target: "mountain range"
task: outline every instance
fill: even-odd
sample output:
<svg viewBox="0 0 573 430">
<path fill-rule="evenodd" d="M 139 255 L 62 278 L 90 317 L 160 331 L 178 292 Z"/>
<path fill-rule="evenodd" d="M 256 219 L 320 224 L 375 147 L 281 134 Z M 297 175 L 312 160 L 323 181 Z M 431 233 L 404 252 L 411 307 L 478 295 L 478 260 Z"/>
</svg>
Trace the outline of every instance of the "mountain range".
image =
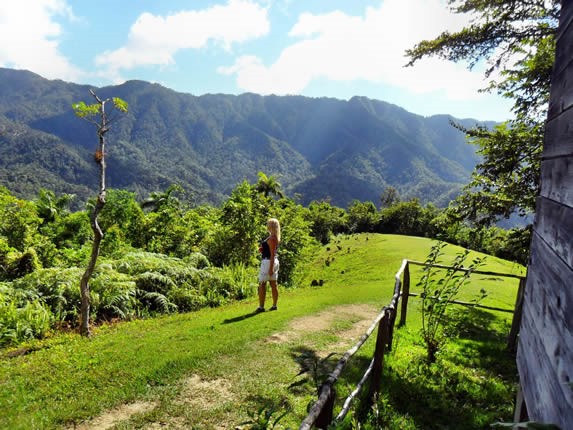
<svg viewBox="0 0 573 430">
<path fill-rule="evenodd" d="M 181 184 L 195 203 L 219 204 L 240 181 L 256 182 L 258 171 L 273 176 L 282 184 L 283 192 L 305 204 L 313 200 L 329 199 L 333 205 L 345 207 L 355 199 L 377 203 L 385 187 L 393 186 L 403 199 L 416 197 L 443 207 L 468 183 L 471 172 L 478 160 L 474 146 L 467 144 L 463 134 L 450 124 L 454 121 L 468 127 L 479 121 L 468 119 L 456 119 L 447 115 L 423 117 L 386 102 L 360 97 L 344 100 L 295 96 L 264 96 L 248 93 L 240 95 L 210 94 L 199 96 L 177 92 L 157 84 L 140 81 L 128 81 L 120 85 L 99 88 L 43 78 L 28 71 L 0 68 L 0 183 L 18 196 L 32 199 L 42 187 L 61 193 L 74 193 L 81 202 L 96 194 L 98 175 L 93 156 L 97 143 L 95 126 L 75 116 L 71 104 L 83 101 L 91 105 L 94 101 L 88 90 L 93 89 L 100 98 L 120 97 L 129 104 L 129 113 L 116 117 L 107 136 L 107 187 L 127 189 L 144 198 L 154 191 L 163 191 L 171 184 Z"/>
</svg>

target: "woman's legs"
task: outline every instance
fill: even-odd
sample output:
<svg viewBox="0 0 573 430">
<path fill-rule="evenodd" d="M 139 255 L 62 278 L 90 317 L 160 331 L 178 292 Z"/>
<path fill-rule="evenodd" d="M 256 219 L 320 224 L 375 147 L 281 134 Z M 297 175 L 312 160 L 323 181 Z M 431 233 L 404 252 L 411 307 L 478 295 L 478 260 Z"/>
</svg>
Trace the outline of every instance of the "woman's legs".
<svg viewBox="0 0 573 430">
<path fill-rule="evenodd" d="M 259 284 L 258 290 L 259 304 L 259 308 L 264 309 L 265 300 L 266 296 L 266 281 L 264 281 Z"/>
<path fill-rule="evenodd" d="M 277 281 L 274 281 L 272 280 L 268 282 L 270 282 L 272 293 L 273 306 L 275 307 L 277 306 L 278 298 L 278 290 Z"/>
</svg>

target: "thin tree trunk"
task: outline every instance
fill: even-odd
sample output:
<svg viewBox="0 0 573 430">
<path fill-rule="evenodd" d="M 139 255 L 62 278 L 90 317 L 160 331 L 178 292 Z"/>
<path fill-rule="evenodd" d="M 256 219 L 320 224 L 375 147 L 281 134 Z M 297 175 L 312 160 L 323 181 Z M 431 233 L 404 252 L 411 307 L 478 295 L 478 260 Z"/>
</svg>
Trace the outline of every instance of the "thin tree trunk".
<svg viewBox="0 0 573 430">
<path fill-rule="evenodd" d="M 105 204 L 106 193 L 105 174 L 106 165 L 105 162 L 105 135 L 107 128 L 105 113 L 105 104 L 91 92 L 101 105 L 102 122 L 98 131 L 99 141 L 99 146 L 95 156 L 95 161 L 99 164 L 100 182 L 99 192 L 95 206 L 91 216 L 91 225 L 94 236 L 90 260 L 85 272 L 82 277 L 80 283 L 81 300 L 80 323 L 80 333 L 84 336 L 90 336 L 89 317 L 90 319 L 90 294 L 89 281 L 93 273 L 99 254 L 100 245 L 103 238 L 103 233 L 98 223 L 98 216 Z"/>
<path fill-rule="evenodd" d="M 91 216 L 91 224 L 94 235 L 90 259 L 89 263 L 81 279 L 80 285 L 81 297 L 81 322 L 80 333 L 84 336 L 89 336 L 90 334 L 89 324 L 90 304 L 90 294 L 89 281 L 93 273 L 99 254 L 100 243 L 103 238 L 103 233 L 98 223 L 97 218 L 98 215 L 105 203 L 105 190 L 99 194 L 94 210 Z"/>
</svg>

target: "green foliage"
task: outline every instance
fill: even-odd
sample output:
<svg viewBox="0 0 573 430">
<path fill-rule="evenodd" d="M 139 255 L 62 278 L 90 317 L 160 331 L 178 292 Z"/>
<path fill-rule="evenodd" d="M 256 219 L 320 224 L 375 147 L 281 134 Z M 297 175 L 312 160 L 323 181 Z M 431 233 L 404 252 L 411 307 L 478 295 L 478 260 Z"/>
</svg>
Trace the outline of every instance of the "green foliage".
<svg viewBox="0 0 573 430">
<path fill-rule="evenodd" d="M 515 119 L 492 130 L 478 125 L 472 128 L 456 125 L 467 134 L 471 142 L 478 145 L 482 160 L 475 168 L 471 182 L 452 208 L 455 216 L 483 225 L 490 225 L 500 218 L 507 218 L 515 212 L 525 215 L 533 211 L 539 185 L 540 159 L 551 75 L 555 53 L 555 36 L 560 8 L 560 1 L 535 2 L 450 0 L 449 4 L 455 13 L 473 13 L 475 18 L 470 25 L 455 33 L 444 32 L 435 39 L 422 41 L 407 52 L 411 65 L 421 58 L 434 55 L 454 61 L 468 61 L 470 68 L 485 58 L 489 64 L 486 76 L 498 69 L 502 78 L 498 80 L 491 80 L 487 90 L 497 92 L 514 101 Z"/>
<path fill-rule="evenodd" d="M 254 186 L 254 190 L 259 193 L 263 194 L 264 197 L 268 197 L 270 194 L 276 196 L 280 198 L 284 198 L 284 195 L 281 190 L 281 184 L 277 181 L 275 177 L 271 175 L 267 176 L 264 172 L 258 172 L 258 181 Z"/>
<path fill-rule="evenodd" d="M 390 186 L 391 187 L 386 187 L 380 197 L 381 207 L 386 208 L 392 206 L 400 202 L 400 196 L 398 192 L 395 188 Z"/>
<path fill-rule="evenodd" d="M 92 91 L 92 95 L 99 101 L 97 103 L 87 104 L 83 101 L 72 104 L 72 108 L 75 114 L 79 117 L 95 124 L 98 124 L 99 117 L 103 114 L 110 114 L 105 112 L 104 107 L 110 100 L 112 104 L 112 110 L 116 110 L 125 114 L 128 110 L 128 103 L 120 98 L 116 97 L 105 100 L 99 100 Z"/>
<path fill-rule="evenodd" d="M 98 321 L 110 321 L 114 319 L 129 320 L 139 315 L 138 310 L 142 307 L 137 300 L 137 293 L 136 282 L 132 277 L 116 272 L 109 267 L 104 266 L 100 266 L 91 283 L 91 289 L 90 293 L 91 303 L 91 312 L 94 318 Z"/>
<path fill-rule="evenodd" d="M 477 230 L 458 222 L 450 224 L 450 219 L 431 205 L 424 206 L 416 199 L 397 203 L 378 211 L 371 202 L 355 202 L 348 212 L 327 202 L 313 202 L 307 209 L 290 199 L 265 197 L 245 181 L 236 188 L 227 202 L 220 208 L 204 206 L 189 208 L 173 195 L 179 189 L 171 186 L 168 193 L 156 193 L 158 205 L 149 205 L 144 212 L 132 192 L 110 189 L 100 220 L 105 232 L 101 247 L 101 261 L 90 281 L 91 318 L 97 321 L 138 318 L 165 312 L 185 312 L 247 298 L 256 294 L 258 263 L 257 242 L 266 236 L 266 218 L 275 217 L 281 221 L 282 238 L 279 250 L 281 287 L 294 287 L 308 284 L 303 263 L 314 257 L 319 248 L 318 240 L 329 244 L 333 253 L 324 258 L 322 266 L 312 279 L 326 280 L 324 273 L 327 267 L 336 268 L 335 253 L 349 252 L 350 247 L 341 244 L 340 233 L 363 230 L 424 236 L 439 236 L 444 240 L 508 258 L 523 258 L 529 231 L 507 231 L 493 228 Z M 25 237 L 30 246 L 19 250 L 12 246 L 5 235 L 0 235 L 0 280 L 4 280 L 23 297 L 21 304 L 38 299 L 53 314 L 52 327 L 77 323 L 79 296 L 76 285 L 79 278 L 78 270 L 88 262 L 92 234 L 87 211 L 69 212 L 62 206 L 42 221 L 35 213 L 39 205 L 13 198 L 6 189 L 3 200 L 15 208 L 28 208 L 31 212 L 9 212 L 20 215 L 18 223 L 13 224 L 18 236 Z M 41 198 L 47 208 L 58 199 L 46 189 Z"/>
<path fill-rule="evenodd" d="M 151 210 L 153 212 L 158 212 L 162 210 L 169 209 L 180 209 L 180 200 L 176 196 L 184 191 L 181 186 L 176 184 L 172 184 L 163 192 L 152 192 L 149 197 L 142 202 L 141 207 L 145 209 Z"/>
<path fill-rule="evenodd" d="M 63 321 L 74 322 L 77 316 L 80 302 L 80 293 L 77 284 L 80 277 L 80 269 L 76 268 L 63 269 L 59 268 L 51 268 L 38 270 L 12 282 L 12 288 L 28 300 L 39 300 L 49 308 L 56 321 Z"/>
<path fill-rule="evenodd" d="M 88 118 L 98 114 L 100 111 L 100 105 L 96 103 L 89 105 L 82 101 L 82 102 L 77 103 L 72 106 L 74 111 L 78 117 L 83 118 Z"/>
<path fill-rule="evenodd" d="M 28 302 L 21 307 L 18 307 L 15 301 L 5 301 L 0 298 L 0 347 L 8 346 L 30 340 L 43 338 L 50 332 L 53 317 L 49 310 L 38 300 Z"/>
<path fill-rule="evenodd" d="M 493 131 L 478 127 L 472 130 L 463 130 L 467 133 L 470 142 L 479 147 L 478 153 L 482 155 L 482 161 L 476 167 L 470 183 L 464 188 L 464 193 L 451 204 L 450 211 L 453 217 L 460 219 L 468 219 L 479 226 L 490 225 L 501 217 L 508 218 L 516 211 L 523 217 L 534 211 L 536 198 L 539 193 L 540 159 L 545 126 L 541 123 L 530 124 L 519 122 L 510 123 L 506 123 L 496 126 Z"/>
<path fill-rule="evenodd" d="M 124 190 L 108 189 L 106 192 L 106 203 L 98 217 L 98 221 L 104 233 L 104 241 L 106 232 L 114 226 L 122 233 L 121 240 L 128 244 L 136 246 L 140 244 L 140 236 L 145 227 L 145 216 L 140 206 L 136 201 L 135 194 Z"/>
<path fill-rule="evenodd" d="M 438 214 L 438 210 L 434 206 L 430 205 L 423 207 L 418 199 L 413 199 L 409 201 L 399 202 L 392 205 L 381 210 L 380 217 L 375 231 L 382 233 L 387 233 L 434 237 L 436 232 L 431 223 Z"/>
<path fill-rule="evenodd" d="M 435 362 L 437 354 L 449 337 L 453 335 L 451 322 L 447 319 L 452 303 L 456 299 L 461 288 L 468 283 L 472 272 L 484 263 L 482 258 L 476 257 L 467 268 L 463 265 L 469 253 L 469 249 L 459 253 L 450 264 L 444 275 L 437 274 L 443 269 L 432 267 L 436 264 L 440 264 L 439 259 L 443 254 L 443 250 L 446 244 L 438 241 L 432 248 L 426 259 L 422 276 L 416 286 L 422 287 L 422 326 L 421 333 L 426 346 L 427 358 L 430 363 Z"/>
<path fill-rule="evenodd" d="M 9 269 L 9 276 L 13 278 L 18 278 L 26 275 L 32 273 L 37 270 L 41 267 L 39 262 L 38 257 L 34 248 L 29 248 L 24 252 L 17 256 L 11 263 Z"/>
<path fill-rule="evenodd" d="M 84 211 L 80 211 L 71 213 L 61 217 L 56 221 L 42 227 L 41 232 L 49 238 L 59 249 L 64 248 L 76 248 L 86 243 L 92 235 L 88 213 Z"/>
<path fill-rule="evenodd" d="M 496 69 L 500 68 L 506 79 L 500 83 L 493 83 L 489 89 L 500 88 L 516 100 L 517 107 L 523 103 L 517 96 L 531 100 L 526 105 L 530 106 L 532 100 L 543 100 L 548 89 L 550 73 L 553 57 L 543 62 L 538 61 L 539 51 L 547 53 L 546 45 L 553 37 L 557 28 L 560 6 L 560 2 L 555 0 L 547 2 L 515 2 L 511 0 L 492 2 L 485 0 L 449 0 L 450 7 L 456 13 L 473 13 L 476 18 L 470 25 L 455 33 L 445 31 L 435 39 L 422 41 L 406 52 L 410 59 L 409 66 L 425 56 L 436 56 L 454 61 L 466 60 L 471 68 L 484 58 L 489 60 L 489 67 L 486 72 L 488 76 Z M 544 66 L 534 73 L 537 88 L 530 87 L 531 81 L 521 75 L 525 68 L 532 68 L 532 63 Z M 523 58 L 513 69 L 510 60 L 515 54 Z M 544 104 L 536 102 L 536 106 Z M 540 79 L 543 75 L 547 80 Z"/>
<path fill-rule="evenodd" d="M 101 256 L 108 257 L 120 257 L 125 252 L 125 248 L 128 246 L 126 243 L 124 231 L 116 224 L 108 228 L 101 243 L 100 252 Z"/>
<path fill-rule="evenodd" d="M 38 257 L 34 248 L 28 248 L 25 252 L 20 252 L 8 245 L 6 240 L 0 237 L 0 280 L 12 280 L 21 277 L 38 269 L 41 267 Z"/>
<path fill-rule="evenodd" d="M 200 254 L 189 255 L 185 260 L 174 257 L 170 257 L 163 254 L 137 251 L 135 252 L 130 252 L 112 262 L 113 267 L 119 272 L 133 275 L 148 272 L 156 272 L 168 275 L 180 281 L 191 273 L 195 273 L 197 268 L 201 269 L 207 266 L 207 262 L 204 256 Z"/>
<path fill-rule="evenodd" d="M 316 242 L 310 235 L 310 224 L 306 219 L 307 210 L 301 206 L 289 200 L 281 200 L 270 215 L 280 220 L 281 224 L 281 242 L 279 246 L 278 253 L 280 263 L 279 276 L 279 282 L 285 285 L 293 285 L 294 276 L 297 266 L 302 262 L 305 255 L 305 250 Z"/>
<path fill-rule="evenodd" d="M 222 227 L 215 238 L 212 251 L 208 255 L 215 265 L 221 266 L 234 263 L 252 263 L 255 258 L 256 243 L 263 238 L 266 229 L 267 207 L 264 198 L 258 193 L 254 192 L 250 184 L 245 181 L 233 190 L 230 197 L 222 207 L 221 220 Z"/>
<path fill-rule="evenodd" d="M 0 237 L 4 237 L 10 247 L 23 251 L 32 244 L 33 234 L 37 229 L 40 224 L 41 220 L 38 216 L 34 204 L 28 201 L 18 199 L 10 194 L 6 188 L 0 187 Z"/>
<path fill-rule="evenodd" d="M 348 209 L 348 229 L 350 233 L 365 232 L 373 232 L 378 219 L 378 212 L 375 205 L 370 201 L 362 202 L 354 200 Z"/>
<path fill-rule="evenodd" d="M 340 233 L 346 228 L 347 220 L 347 215 L 345 210 L 331 205 L 328 201 L 317 202 L 315 201 L 309 204 L 307 213 L 304 217 L 311 223 L 311 236 L 324 245 L 330 242 L 332 235 Z"/>
<path fill-rule="evenodd" d="M 64 194 L 58 197 L 56 195 L 53 191 L 41 188 L 38 193 L 38 197 L 35 202 L 37 213 L 43 221 L 41 222 L 44 224 L 55 221 L 60 216 L 66 212 L 75 196 L 71 194 Z"/>
</svg>

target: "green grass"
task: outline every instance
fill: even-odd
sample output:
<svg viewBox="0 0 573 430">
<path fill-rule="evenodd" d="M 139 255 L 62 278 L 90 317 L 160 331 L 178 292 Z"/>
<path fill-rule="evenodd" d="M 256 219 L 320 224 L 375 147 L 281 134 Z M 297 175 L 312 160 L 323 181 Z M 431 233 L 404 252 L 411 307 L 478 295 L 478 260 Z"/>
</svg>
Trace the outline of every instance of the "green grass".
<svg viewBox="0 0 573 430">
<path fill-rule="evenodd" d="M 150 422 L 190 428 L 233 427 L 261 409 L 279 406 L 290 411 L 280 424 L 295 429 L 305 416 L 307 404 L 314 400 L 313 379 L 298 373 L 336 341 L 336 333 L 349 327 L 342 314 L 328 330 L 309 333 L 280 342 L 271 342 L 272 335 L 285 331 L 292 320 L 317 313 L 338 305 L 367 304 L 380 308 L 389 302 L 394 285 L 394 278 L 403 258 L 424 260 L 433 242 L 422 238 L 374 234 L 338 237 L 327 247 L 320 249 L 304 270 L 300 285 L 305 288 L 314 279 L 323 281 L 323 286 L 280 291 L 279 311 L 255 315 L 256 300 L 252 299 L 219 308 L 97 328 L 92 338 L 85 339 L 73 334 L 64 334 L 29 345 L 30 354 L 12 357 L 14 351 L 4 351 L 0 362 L 0 429 L 56 428 L 81 422 L 119 405 L 140 400 L 153 401 L 156 407 L 117 424 L 116 428 L 139 428 Z M 511 314 L 480 312 L 462 321 L 462 336 L 450 343 L 434 367 L 423 368 L 423 348 L 418 339 L 419 317 L 417 299 L 411 298 L 407 326 L 396 331 L 394 349 L 387 359 L 383 413 L 374 414 L 379 421 L 409 428 L 440 428 L 448 423 L 452 407 L 461 410 L 457 420 L 467 426 L 450 428 L 485 428 L 491 419 L 511 419 L 513 358 L 501 356 Z M 483 304 L 510 308 L 514 306 L 518 281 L 477 276 L 463 296 L 470 297 L 483 287 L 490 293 Z M 338 385 L 339 397 L 345 396 L 360 377 L 374 349 L 370 340 L 351 362 Z M 523 273 L 523 267 L 489 256 L 485 268 L 492 271 Z M 201 378 L 205 385 L 190 387 L 191 376 Z M 335 355 L 323 363 L 328 370 L 341 356 Z M 446 251 L 452 256 L 461 249 L 452 245 Z M 413 292 L 418 274 L 412 269 Z M 487 414 L 489 406 L 497 408 Z"/>
</svg>

